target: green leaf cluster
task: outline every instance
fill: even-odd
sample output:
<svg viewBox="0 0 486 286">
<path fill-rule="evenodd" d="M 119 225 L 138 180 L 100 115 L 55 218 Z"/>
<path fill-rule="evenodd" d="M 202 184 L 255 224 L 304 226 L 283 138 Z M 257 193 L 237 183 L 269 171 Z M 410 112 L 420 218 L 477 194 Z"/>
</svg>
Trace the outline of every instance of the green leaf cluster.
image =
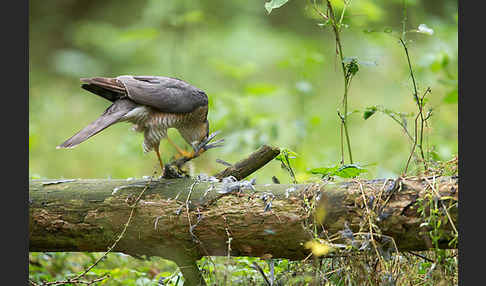
<svg viewBox="0 0 486 286">
<path fill-rule="evenodd" d="M 368 170 L 356 164 L 346 164 L 341 166 L 339 165 L 335 165 L 331 167 L 326 167 L 314 168 L 308 171 L 312 174 L 318 174 L 323 176 L 332 177 L 337 176 L 343 178 L 353 178 L 357 177 L 361 174 L 367 172 Z"/>
</svg>

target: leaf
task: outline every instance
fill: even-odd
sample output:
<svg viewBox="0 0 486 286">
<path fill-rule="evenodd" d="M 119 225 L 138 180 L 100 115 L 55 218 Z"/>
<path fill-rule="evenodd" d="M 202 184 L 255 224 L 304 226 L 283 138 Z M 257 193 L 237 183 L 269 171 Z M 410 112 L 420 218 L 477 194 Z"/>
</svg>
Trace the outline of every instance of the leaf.
<svg viewBox="0 0 486 286">
<path fill-rule="evenodd" d="M 330 176 L 334 175 L 334 174 L 337 170 L 338 172 L 339 166 L 335 166 L 331 167 L 327 167 L 315 168 L 308 171 L 313 174 L 330 175 Z"/>
<path fill-rule="evenodd" d="M 364 121 L 365 120 L 366 120 L 374 114 L 376 113 L 377 109 L 376 105 L 371 107 L 367 107 L 363 114 Z"/>
<path fill-rule="evenodd" d="M 433 35 L 434 31 L 434 30 L 430 28 L 425 24 L 420 24 L 418 27 L 418 28 L 417 32 L 420 33 L 429 35 Z"/>
<path fill-rule="evenodd" d="M 294 159 L 299 155 L 293 151 L 289 150 L 291 149 L 282 148 L 280 153 L 279 155 L 275 157 L 275 159 L 283 162 L 284 161 L 286 156 L 288 159 Z"/>
<path fill-rule="evenodd" d="M 367 170 L 357 165 L 353 164 L 348 164 L 350 165 L 344 165 L 338 169 L 336 173 L 334 174 L 336 175 L 343 178 L 351 178 L 356 177 L 360 174 L 366 172 L 367 172 Z"/>
<path fill-rule="evenodd" d="M 351 178 L 356 177 L 360 174 L 368 171 L 367 170 L 367 169 L 362 168 L 362 167 L 355 164 L 348 164 L 350 165 L 346 165 L 340 166 L 336 165 L 331 167 L 325 167 L 315 168 L 308 171 L 309 172 L 313 174 L 319 174 L 325 176 L 325 175 L 332 176 L 338 176 L 344 178 Z"/>
<path fill-rule="evenodd" d="M 359 62 L 357 57 L 346 57 L 343 59 L 343 63 L 346 64 L 346 72 L 353 76 L 359 71 Z"/>
<path fill-rule="evenodd" d="M 266 2 L 265 5 L 267 11 L 269 15 L 273 9 L 278 8 L 282 6 L 288 2 L 290 0 L 271 0 L 270 2 Z"/>
<path fill-rule="evenodd" d="M 419 269 L 418 274 L 425 274 L 427 273 L 429 268 L 431 267 L 431 263 L 429 262 L 421 262 L 419 265 Z"/>
</svg>

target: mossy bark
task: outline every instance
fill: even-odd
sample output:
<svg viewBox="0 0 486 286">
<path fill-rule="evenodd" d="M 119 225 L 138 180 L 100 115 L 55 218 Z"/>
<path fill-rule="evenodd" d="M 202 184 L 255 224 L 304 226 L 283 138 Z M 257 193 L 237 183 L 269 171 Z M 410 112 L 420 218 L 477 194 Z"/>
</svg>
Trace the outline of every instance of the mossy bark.
<svg viewBox="0 0 486 286">
<path fill-rule="evenodd" d="M 357 232 L 367 215 L 364 199 L 369 209 L 383 218 L 377 223 L 383 234 L 393 237 L 401 250 L 422 250 L 432 248 L 420 225 L 424 221 L 417 211 L 416 201 L 432 191 L 424 179 L 413 179 L 356 181 L 341 183 L 320 183 L 296 185 L 271 184 L 254 186 L 255 190 L 245 189 L 225 194 L 220 193 L 228 186 L 222 183 L 197 182 L 192 179 L 178 179 L 154 181 L 143 180 L 85 179 L 59 181 L 53 180 L 31 180 L 29 188 L 30 213 L 29 226 L 29 251 L 72 251 L 95 252 L 106 251 L 123 229 L 131 211 L 131 206 L 142 190 L 146 189 L 137 206 L 132 220 L 124 236 L 113 250 L 133 255 L 158 256 L 173 260 L 181 266 L 195 267 L 194 261 L 206 255 L 226 256 L 229 249 L 232 256 L 258 256 L 298 260 L 306 257 L 310 253 L 302 244 L 313 238 L 313 231 L 308 226 L 314 222 L 314 205 L 325 209 L 325 218 L 319 223 L 330 235 L 342 231 L 346 222 L 352 231 Z M 434 179 L 436 190 L 441 194 L 438 199 L 448 203 L 457 201 L 458 186 L 457 177 L 440 177 Z M 444 222 L 442 226 L 445 236 L 439 247 L 448 248 L 447 240 L 452 232 L 450 224 Z M 449 212 L 455 224 L 457 223 L 457 208 L 451 208 Z M 229 236 L 232 242 L 228 246 Z"/>
</svg>

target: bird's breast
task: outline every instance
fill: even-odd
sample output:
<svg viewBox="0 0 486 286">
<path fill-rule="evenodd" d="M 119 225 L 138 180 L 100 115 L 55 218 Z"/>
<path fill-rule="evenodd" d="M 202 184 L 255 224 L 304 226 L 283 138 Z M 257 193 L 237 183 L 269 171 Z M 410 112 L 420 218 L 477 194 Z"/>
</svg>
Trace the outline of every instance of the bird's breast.
<svg viewBox="0 0 486 286">
<path fill-rule="evenodd" d="M 165 129 L 174 127 L 176 128 L 183 125 L 187 122 L 187 117 L 182 114 L 164 113 L 158 112 L 152 114 L 150 119 L 147 123 L 150 127 L 157 128 L 165 128 Z"/>
<path fill-rule="evenodd" d="M 154 110 L 149 107 L 144 106 L 140 106 L 135 108 L 126 114 L 123 119 L 136 125 L 136 131 L 143 131 L 146 129 L 158 129 L 179 128 L 186 125 L 191 123 L 195 119 L 194 114 L 190 113 L 167 113 Z"/>
<path fill-rule="evenodd" d="M 177 128 L 185 140 L 189 143 L 197 139 L 198 140 L 203 137 L 199 132 L 203 123 L 206 121 L 207 115 L 207 106 L 196 108 L 193 112 L 185 113 L 166 113 L 144 105 L 140 105 L 129 112 L 123 117 L 123 121 L 134 123 L 134 130 L 140 132 L 144 132 L 144 142 L 143 146 L 145 153 L 158 147 L 160 140 L 166 137 L 168 128 Z"/>
</svg>

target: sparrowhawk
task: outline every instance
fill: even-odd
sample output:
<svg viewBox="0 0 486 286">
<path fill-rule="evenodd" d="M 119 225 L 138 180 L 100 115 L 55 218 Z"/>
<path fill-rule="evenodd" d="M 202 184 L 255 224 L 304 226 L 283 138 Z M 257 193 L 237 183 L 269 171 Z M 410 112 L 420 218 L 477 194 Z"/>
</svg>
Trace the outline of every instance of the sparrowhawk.
<svg viewBox="0 0 486 286">
<path fill-rule="evenodd" d="M 102 77 L 82 78 L 82 88 L 113 102 L 100 117 L 61 144 L 56 148 L 72 148 L 117 122 L 129 122 L 134 124 L 133 130 L 144 133 L 143 151 L 148 152 L 153 150 L 156 154 L 163 172 L 164 166 L 159 151 L 160 141 L 165 137 L 175 147 L 180 154 L 186 157 L 194 157 L 205 151 L 204 147 L 190 153 L 181 149 L 167 137 L 167 128 L 176 128 L 188 144 L 193 145 L 207 139 L 209 131 L 209 123 L 207 119 L 208 107 L 208 98 L 205 92 L 179 79 L 159 76 L 137 76 L 126 75 L 113 78 Z"/>
</svg>

